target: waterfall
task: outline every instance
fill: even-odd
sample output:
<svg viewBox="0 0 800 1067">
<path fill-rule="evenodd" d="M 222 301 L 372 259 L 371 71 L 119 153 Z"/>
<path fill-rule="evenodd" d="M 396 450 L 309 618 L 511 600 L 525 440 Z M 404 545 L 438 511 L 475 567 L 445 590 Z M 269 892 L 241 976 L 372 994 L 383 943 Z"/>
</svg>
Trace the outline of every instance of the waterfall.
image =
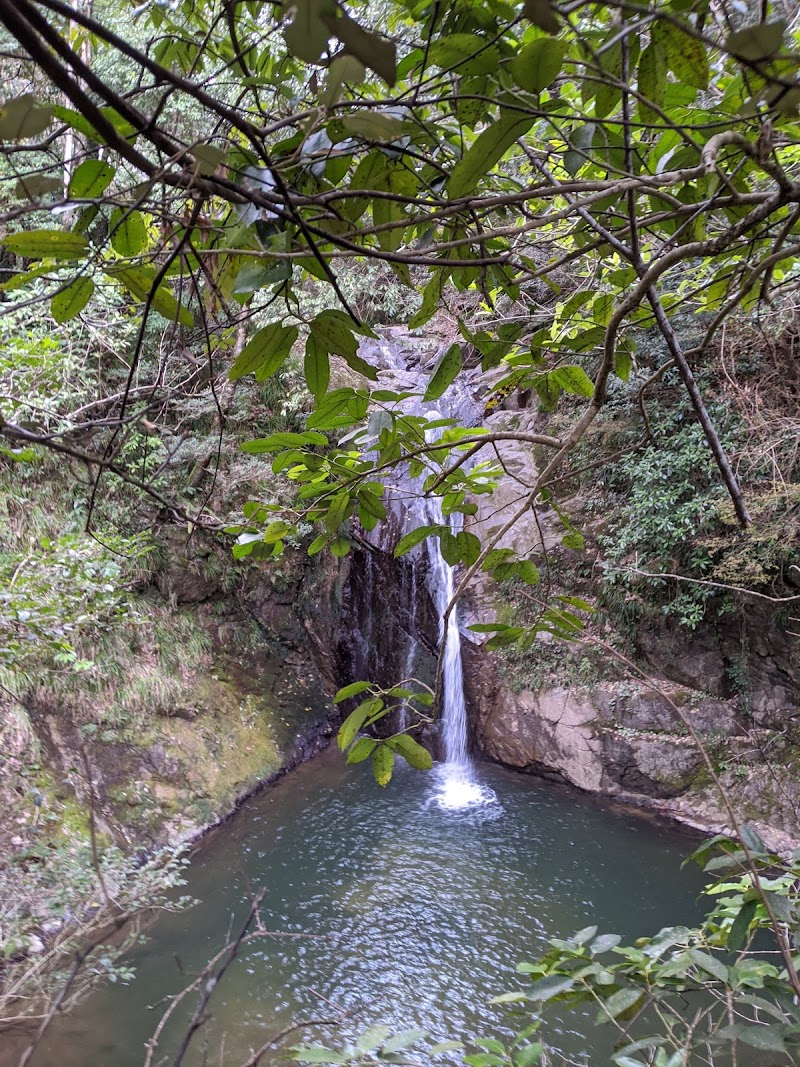
<svg viewBox="0 0 800 1067">
<path fill-rule="evenodd" d="M 427 541 L 427 586 L 439 623 L 439 643 L 444 645 L 442 668 L 441 723 L 444 760 L 435 773 L 437 778 L 436 802 L 445 808 L 459 808 L 491 802 L 493 795 L 476 781 L 469 753 L 469 738 L 458 605 L 454 604 L 445 628 L 444 617 L 456 589 L 455 571 L 442 556 L 439 539 L 431 536 Z M 417 397 L 404 400 L 400 406 L 407 414 L 420 415 L 432 422 L 456 413 L 467 425 L 479 410 L 468 388 L 454 386 L 448 409 L 443 413 L 430 403 L 419 400 L 420 370 L 410 368 L 403 346 L 383 339 L 366 355 L 382 367 L 385 383 L 398 390 L 417 393 Z M 412 524 L 448 526 L 453 534 L 460 532 L 463 520 L 460 513 L 444 518 L 440 497 L 422 495 L 424 474 L 415 479 L 400 477 L 386 494 L 392 520 L 372 538 L 386 551 L 392 551 L 395 542 Z M 410 677 L 414 672 L 419 646 L 416 638 L 418 569 L 426 551 L 420 546 L 409 556 L 412 567 L 410 607 L 409 643 L 406 647 L 405 676 Z M 408 708 L 402 707 L 398 724 L 404 730 L 408 721 Z M 441 430 L 431 428 L 425 435 L 428 442 L 436 441 Z"/>
<path fill-rule="evenodd" d="M 429 565 L 429 585 L 440 622 L 439 631 L 439 642 L 444 641 L 442 723 L 445 757 L 446 764 L 463 768 L 468 766 L 468 728 L 464 686 L 461 641 L 458 619 L 458 605 L 454 604 L 448 619 L 445 633 L 444 616 L 455 591 L 454 569 L 443 559 L 438 538 L 430 537 L 427 541 Z M 444 521 L 439 497 L 426 499 L 427 523 L 447 525 L 457 534 L 460 524 L 453 515 L 449 524 Z"/>
<path fill-rule="evenodd" d="M 443 806 L 456 808 L 473 804 L 483 799 L 483 792 L 474 779 L 468 747 L 468 721 L 465 695 L 461 637 L 458 619 L 458 604 L 454 602 L 445 627 L 444 616 L 453 598 L 456 586 L 454 568 L 447 563 L 442 554 L 438 537 L 428 537 L 427 544 L 429 567 L 429 588 L 439 619 L 439 642 L 444 644 L 442 671 L 442 728 L 445 758 L 442 776 L 442 791 L 438 799 Z M 428 524 L 447 525 L 454 534 L 459 532 L 462 526 L 462 515 L 455 513 L 448 522 L 444 518 L 440 497 L 424 497 L 424 521 Z M 441 417 L 436 410 L 430 413 L 431 420 Z M 429 432 L 426 437 L 430 442 L 434 435 Z"/>
</svg>

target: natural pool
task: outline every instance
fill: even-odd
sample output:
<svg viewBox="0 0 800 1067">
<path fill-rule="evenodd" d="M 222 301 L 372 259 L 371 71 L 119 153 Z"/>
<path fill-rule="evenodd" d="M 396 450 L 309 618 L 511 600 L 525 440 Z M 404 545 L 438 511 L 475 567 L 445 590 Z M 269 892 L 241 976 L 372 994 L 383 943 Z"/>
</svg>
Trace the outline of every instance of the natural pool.
<svg viewBox="0 0 800 1067">
<path fill-rule="evenodd" d="M 503 1007 L 486 1005 L 492 995 L 519 985 L 514 965 L 543 951 L 546 937 L 567 935 L 591 923 L 630 938 L 699 917 L 700 872 L 680 866 L 693 841 L 678 830 L 635 814 L 617 812 L 589 797 L 488 764 L 475 769 L 485 801 L 462 809 L 442 806 L 440 771 L 424 774 L 401 767 L 387 790 L 377 788 L 366 766 L 346 768 L 340 754 L 328 751 L 252 801 L 204 844 L 190 867 L 188 891 L 201 902 L 184 913 L 160 917 L 133 958 L 139 976 L 132 985 L 98 990 L 73 1018 L 55 1024 L 31 1063 L 36 1067 L 138 1067 L 169 995 L 178 992 L 239 927 L 255 891 L 266 888 L 262 912 L 267 928 L 276 934 L 247 944 L 209 1002 L 212 1017 L 195 1038 L 184 1064 L 235 1067 L 275 1032 L 299 1018 L 335 1014 L 337 1006 L 352 1011 L 335 1031 L 294 1034 L 290 1041 L 321 1039 L 335 1047 L 376 1022 L 398 1029 L 421 1026 L 442 1039 L 501 1034 L 516 1028 Z M 593 1047 L 599 1062 L 608 1062 L 595 1036 L 588 1044 L 588 1014 L 548 1031 L 557 1046 L 579 1058 Z M 153 1064 L 170 1064 L 197 997 L 193 994 L 162 1036 Z M 272 1063 L 285 1058 L 277 1051 L 261 1062 Z"/>
</svg>

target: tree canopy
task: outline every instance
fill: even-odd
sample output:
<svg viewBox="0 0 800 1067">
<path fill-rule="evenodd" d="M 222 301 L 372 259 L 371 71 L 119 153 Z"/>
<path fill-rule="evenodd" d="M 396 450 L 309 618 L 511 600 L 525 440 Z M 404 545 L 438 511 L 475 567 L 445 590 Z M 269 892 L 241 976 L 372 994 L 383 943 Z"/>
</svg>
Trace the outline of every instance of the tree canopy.
<svg viewBox="0 0 800 1067">
<path fill-rule="evenodd" d="M 348 297 L 343 280 L 358 262 L 386 264 L 416 306 L 407 326 L 419 331 L 454 294 L 472 301 L 473 316 L 459 318 L 460 341 L 445 349 L 423 395 L 428 401 L 442 397 L 470 359 L 499 372 L 494 388 L 535 390 L 542 412 L 565 411 L 561 432 L 525 435 L 545 456 L 529 492 L 499 530 L 483 541 L 435 524 L 415 532 L 400 553 L 427 536 L 439 536 L 448 562 L 466 567 L 459 592 L 479 569 L 536 583 L 536 568 L 496 546 L 502 532 L 564 477 L 576 447 L 607 402 L 613 381 L 630 383 L 642 405 L 655 380 L 675 368 L 743 527 L 751 522 L 748 508 L 694 376 L 730 315 L 792 292 L 800 229 L 798 52 L 791 7 L 676 0 L 665 2 L 387 3 L 342 5 L 330 0 L 263 5 L 250 0 L 124 4 L 94 0 L 0 0 L 6 69 L 13 70 L 0 121 L 3 148 L 4 298 L 17 316 L 45 301 L 58 324 L 86 315 L 103 292 L 118 290 L 136 311 L 138 338 L 124 388 L 100 433 L 93 417 L 30 410 L 23 395 L 10 397 L 0 427 L 7 456 L 25 460 L 31 446 L 44 446 L 85 463 L 98 485 L 109 470 L 194 524 L 221 525 L 217 518 L 161 497 L 155 485 L 126 469 L 119 445 L 146 389 L 136 377 L 147 322 L 155 316 L 172 324 L 174 345 L 189 334 L 202 340 L 211 369 L 229 365 L 230 379 L 270 380 L 301 346 L 305 382 L 316 403 L 304 429 L 249 441 L 244 451 L 264 456 L 299 489 L 293 505 L 251 502 L 237 526 L 236 555 L 278 556 L 286 535 L 302 520 L 319 526 L 309 551 L 348 552 L 352 517 L 369 531 L 386 516 L 381 472 L 402 466 L 442 499 L 445 516 L 474 511 L 470 496 L 487 489 L 486 452 L 494 437 L 486 428 L 448 424 L 436 443 L 425 440 L 426 417 L 407 414 L 400 394 L 371 386 L 377 377 L 359 342 L 375 334 Z M 309 280 L 331 292 L 330 306 L 310 315 L 301 294 Z M 563 606 L 539 624 L 567 637 L 579 623 Z M 636 350 L 655 331 L 664 356 L 644 373 Z M 330 388 L 332 356 L 351 368 L 354 384 Z M 557 298 L 543 307 L 541 286 Z"/>
</svg>

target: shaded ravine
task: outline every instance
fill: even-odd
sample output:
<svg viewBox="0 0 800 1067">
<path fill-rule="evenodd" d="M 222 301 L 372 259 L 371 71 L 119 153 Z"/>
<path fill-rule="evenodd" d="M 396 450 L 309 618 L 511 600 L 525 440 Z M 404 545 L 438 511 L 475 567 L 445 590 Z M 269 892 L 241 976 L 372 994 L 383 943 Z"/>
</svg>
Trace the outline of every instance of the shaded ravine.
<svg viewBox="0 0 800 1067">
<path fill-rule="evenodd" d="M 204 847 L 190 870 L 190 890 L 201 903 L 185 916 L 163 918 L 153 927 L 150 944 L 135 952 L 140 979 L 128 990 L 100 990 L 72 1020 L 59 1021 L 33 1061 L 33 1067 L 137 1067 L 161 1011 L 239 924 L 255 891 L 267 888 L 263 919 L 270 932 L 246 948 L 214 995 L 209 1016 L 184 1063 L 236 1066 L 273 1033 L 302 1018 L 348 1010 L 331 1043 L 339 1044 L 375 1022 L 397 1029 L 420 1025 L 441 1039 L 508 1033 L 514 1026 L 489 997 L 518 983 L 514 963 L 544 950 L 547 939 L 593 923 L 629 938 L 698 917 L 698 876 L 678 870 L 689 841 L 676 831 L 626 814 L 616 815 L 596 801 L 471 760 L 458 608 L 450 612 L 445 635 L 441 622 L 457 582 L 434 537 L 401 562 L 391 558 L 393 544 L 411 524 L 449 525 L 456 534 L 460 517 L 444 517 L 439 499 L 424 496 L 417 481 L 387 487 L 393 519 L 352 567 L 350 586 L 360 585 L 362 608 L 350 635 L 351 672 L 342 682 L 366 678 L 392 683 L 419 673 L 444 637 L 441 764 L 428 776 L 400 767 L 389 790 L 380 791 L 364 768 L 345 768 L 336 754 L 328 753 L 246 808 Z M 609 1047 L 578 1012 L 551 1031 L 556 1047 L 577 1058 L 592 1052 L 605 1062 Z M 193 996 L 175 1014 L 152 1063 L 171 1063 L 195 1003 Z M 442 412 L 419 402 L 416 409 L 434 421 Z M 401 610 L 390 610 L 389 587 Z M 391 640 L 392 662 L 382 650 Z M 328 1039 L 321 1030 L 305 1038 Z M 277 1051 L 262 1062 L 278 1063 Z"/>
</svg>

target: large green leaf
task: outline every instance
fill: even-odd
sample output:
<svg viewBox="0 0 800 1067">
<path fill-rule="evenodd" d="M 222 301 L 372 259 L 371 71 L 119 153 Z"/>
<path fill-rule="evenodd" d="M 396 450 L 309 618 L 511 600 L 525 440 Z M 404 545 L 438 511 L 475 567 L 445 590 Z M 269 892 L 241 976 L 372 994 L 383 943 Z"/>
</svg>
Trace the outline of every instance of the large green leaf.
<svg viewBox="0 0 800 1067">
<path fill-rule="evenodd" d="M 537 375 L 533 380 L 533 384 L 539 399 L 541 407 L 544 412 L 551 412 L 555 410 L 560 396 L 561 389 L 557 381 L 551 373 Z"/>
<path fill-rule="evenodd" d="M 549 0 L 525 0 L 522 11 L 523 15 L 548 34 L 554 34 L 559 31 L 560 25 Z"/>
<path fill-rule="evenodd" d="M 236 274 L 233 284 L 232 295 L 249 295 L 261 288 L 270 285 L 289 279 L 292 274 L 292 266 L 288 259 L 281 258 L 266 260 L 246 261 Z"/>
<path fill-rule="evenodd" d="M 672 21 L 660 20 L 654 24 L 652 31 L 652 40 L 663 46 L 669 67 L 679 81 L 696 89 L 707 89 L 709 82 L 709 64 L 706 46 L 692 35 L 689 30 L 684 31 Z"/>
<path fill-rule="evenodd" d="M 394 556 L 397 558 L 405 555 L 424 540 L 433 534 L 438 533 L 442 530 L 442 527 L 437 525 L 427 525 L 418 527 L 406 534 L 397 544 L 394 550 Z"/>
<path fill-rule="evenodd" d="M 540 1042 L 535 1042 L 524 1046 L 515 1053 L 514 1060 L 515 1067 L 537 1067 L 542 1061 L 545 1051 L 545 1046 Z"/>
<path fill-rule="evenodd" d="M 423 746 L 407 734 L 402 734 L 394 737 L 388 742 L 413 768 L 421 770 L 428 770 L 432 768 L 433 763 L 431 755 Z"/>
<path fill-rule="evenodd" d="M 365 417 L 369 402 L 366 392 L 362 390 L 356 390 L 348 387 L 332 390 L 322 398 L 306 421 L 307 427 L 322 430 L 331 430 L 353 425 L 359 422 Z"/>
<path fill-rule="evenodd" d="M 129 257 L 137 255 L 147 245 L 147 229 L 143 216 L 139 211 L 126 208 L 117 208 L 112 212 L 109 224 L 110 239 L 113 249 L 122 256 Z"/>
<path fill-rule="evenodd" d="M 745 1023 L 734 1023 L 719 1031 L 717 1038 L 741 1041 L 752 1048 L 775 1053 L 786 1053 L 787 1051 L 784 1039 L 785 1028 L 779 1024 L 759 1025 L 749 1025 Z"/>
<path fill-rule="evenodd" d="M 132 267 L 126 266 L 106 266 L 105 271 L 107 275 L 124 286 L 137 300 L 144 302 L 149 301 L 149 306 L 156 312 L 171 321 L 176 321 L 185 326 L 190 327 L 194 324 L 194 317 L 189 309 L 179 302 L 164 282 L 155 286 L 155 272 L 152 268 L 143 266 Z"/>
<path fill-rule="evenodd" d="M 405 229 L 400 223 L 406 218 L 405 205 L 400 202 L 389 198 L 376 197 L 373 202 L 372 215 L 376 227 L 382 227 L 391 224 L 396 224 L 390 229 L 379 229 L 376 235 L 379 245 L 387 251 L 396 251 L 404 242 L 406 234 Z M 402 191 L 404 195 L 413 194 L 416 190 L 411 173 L 403 170 L 397 175 L 393 173 L 389 175 L 389 191 Z M 398 178 L 407 177 L 412 178 L 412 185 L 400 190 L 394 187 L 399 185 Z"/>
<path fill-rule="evenodd" d="M 357 328 L 355 324 L 350 322 L 342 313 L 334 310 L 326 310 L 317 315 L 311 324 L 311 334 L 325 351 L 340 355 L 353 370 L 372 380 L 377 380 L 378 371 L 358 355 L 358 341 L 353 331 Z"/>
<path fill-rule="evenodd" d="M 295 0 L 289 8 L 292 18 L 284 30 L 284 40 L 289 51 L 299 59 L 311 63 L 317 62 L 327 47 L 330 32 L 326 19 L 336 15 L 336 6 L 334 0 Z"/>
<path fill-rule="evenodd" d="M 463 356 L 460 344 L 454 343 L 447 348 L 440 358 L 427 385 L 424 397 L 425 402 L 439 399 L 456 378 L 462 368 Z"/>
<path fill-rule="evenodd" d="M 366 29 L 341 11 L 336 19 L 328 19 L 327 24 L 340 40 L 348 53 L 377 74 L 391 87 L 395 85 L 397 62 L 395 43 L 378 34 Z"/>
<path fill-rule="evenodd" d="M 328 351 L 312 333 L 306 340 L 304 363 L 304 371 L 307 387 L 317 401 L 326 393 L 330 379 L 330 368 Z"/>
<path fill-rule="evenodd" d="M 39 229 L 12 234 L 2 238 L 0 242 L 12 253 L 26 258 L 39 259 L 72 260 L 85 257 L 88 247 L 88 241 L 84 235 L 68 231 L 49 229 Z"/>
<path fill-rule="evenodd" d="M 571 176 L 575 176 L 581 169 L 588 159 L 588 151 L 592 145 L 596 126 L 592 123 L 586 123 L 573 130 L 569 138 L 569 147 L 564 154 L 564 167 Z"/>
<path fill-rule="evenodd" d="M 64 289 L 53 297 L 51 303 L 51 313 L 56 322 L 63 323 L 76 317 L 84 309 L 94 292 L 95 286 L 93 280 L 87 277 L 79 277 Z"/>
<path fill-rule="evenodd" d="M 246 442 L 240 446 L 242 450 L 250 454 L 268 454 L 284 449 L 327 445 L 328 441 L 323 433 L 317 431 L 293 432 L 286 431 L 273 434 L 265 438 L 261 438 Z"/>
<path fill-rule="evenodd" d="M 400 120 L 377 111 L 363 112 L 345 116 L 341 121 L 344 128 L 349 133 L 367 140 L 390 142 L 398 140 L 407 133 L 406 124 Z"/>
<path fill-rule="evenodd" d="M 331 60 L 328 70 L 328 76 L 321 102 L 327 109 L 336 103 L 345 84 L 359 84 L 364 80 L 366 72 L 364 64 L 354 56 L 342 54 Z"/>
<path fill-rule="evenodd" d="M 385 787 L 391 780 L 394 762 L 394 751 L 386 744 L 381 744 L 373 753 L 372 760 L 373 773 L 376 781 L 381 787 Z"/>
<path fill-rule="evenodd" d="M 30 94 L 25 94 L 7 101 L 0 107 L 0 141 L 12 141 L 25 140 L 35 137 L 44 132 L 52 121 L 54 112 L 52 107 L 39 105 L 35 97 Z"/>
<path fill-rule="evenodd" d="M 423 290 L 423 299 L 421 307 L 411 318 L 409 322 L 409 328 L 415 329 L 429 321 L 436 312 L 446 279 L 442 271 L 436 270 Z"/>
<path fill-rule="evenodd" d="M 273 322 L 262 328 L 251 338 L 233 364 L 229 374 L 231 380 L 237 380 L 249 374 L 255 374 L 258 381 L 263 381 L 272 376 L 284 363 L 298 335 L 298 328 L 294 326 L 287 327 L 278 322 Z"/>
<path fill-rule="evenodd" d="M 502 111 L 499 120 L 483 131 L 454 168 L 447 184 L 447 190 L 451 199 L 457 199 L 475 191 L 479 186 L 481 181 L 499 161 L 518 138 L 528 131 L 535 121 L 535 116 L 509 111 Z"/>
<path fill-rule="evenodd" d="M 757 62 L 773 56 L 780 52 L 787 26 L 785 20 L 775 20 L 745 27 L 729 35 L 725 43 L 726 51 L 749 62 Z"/>
<path fill-rule="evenodd" d="M 603 1002 L 597 1017 L 598 1023 L 605 1023 L 622 1017 L 626 1017 L 640 1006 L 646 995 L 643 990 L 636 988 L 623 988 L 614 992 Z"/>
<path fill-rule="evenodd" d="M 60 105 L 54 105 L 51 110 L 56 117 L 60 119 L 77 132 L 94 141 L 105 144 L 106 140 L 81 113 L 73 109 Z M 113 107 L 107 106 L 99 109 L 100 114 L 107 120 L 122 137 L 133 141 L 136 136 L 136 131 L 129 121 L 124 118 Z"/>
<path fill-rule="evenodd" d="M 342 1065 L 349 1063 L 351 1057 L 345 1054 L 320 1045 L 312 1045 L 310 1046 L 296 1046 L 291 1053 L 293 1059 L 301 1063 L 315 1064 Z"/>
<path fill-rule="evenodd" d="M 746 942 L 750 929 L 750 924 L 754 920 L 758 904 L 757 900 L 750 900 L 743 904 L 729 930 L 726 942 L 726 948 L 732 952 L 739 952 Z"/>
<path fill-rule="evenodd" d="M 569 365 L 556 368 L 551 373 L 552 378 L 564 391 L 586 397 L 591 397 L 594 392 L 594 385 L 583 369 L 576 365 Z"/>
<path fill-rule="evenodd" d="M 349 187 L 352 191 L 361 190 L 375 190 L 385 188 L 384 179 L 389 165 L 389 161 L 384 153 L 377 149 L 372 149 L 358 164 L 353 174 Z M 370 197 L 358 197 L 354 196 L 340 201 L 339 211 L 343 216 L 353 222 L 358 220 L 366 209 L 370 202 Z"/>
<path fill-rule="evenodd" d="M 357 681 L 343 687 L 338 690 L 333 699 L 335 703 L 339 703 L 353 696 L 358 695 L 370 688 L 370 683 L 365 681 Z"/>
<path fill-rule="evenodd" d="M 379 742 L 373 738 L 364 736 L 357 739 L 352 745 L 347 753 L 346 762 L 351 765 L 363 762 L 372 754 Z"/>
<path fill-rule="evenodd" d="M 58 192 L 62 189 L 62 182 L 60 178 L 39 174 L 32 174 L 18 179 L 14 188 L 15 196 L 35 200 L 47 195 Z"/>
<path fill-rule="evenodd" d="M 638 71 L 638 88 L 641 94 L 659 108 L 663 108 L 667 78 L 667 59 L 666 52 L 662 44 L 657 41 L 652 41 L 641 54 Z M 657 113 L 643 101 L 639 100 L 639 113 L 643 121 L 650 122 L 657 121 Z"/>
<path fill-rule="evenodd" d="M 337 734 L 337 745 L 343 751 L 349 747 L 358 732 L 370 716 L 379 712 L 383 706 L 383 701 L 379 698 L 369 698 L 363 702 L 346 717 Z"/>
<path fill-rule="evenodd" d="M 515 82 L 522 88 L 530 92 L 539 93 L 552 83 L 561 71 L 567 43 L 550 37 L 543 37 L 533 41 L 522 49 L 510 64 L 510 69 Z"/>
<path fill-rule="evenodd" d="M 411 1047 L 428 1036 L 428 1032 L 424 1030 L 414 1029 L 410 1029 L 397 1033 L 382 1043 L 382 1054 L 384 1057 L 392 1053 L 398 1052 Z"/>
<path fill-rule="evenodd" d="M 68 192 L 70 197 L 78 199 L 88 199 L 100 197 L 105 191 L 116 173 L 115 168 L 108 162 L 96 159 L 88 159 L 80 163 L 73 173 L 69 183 Z"/>
<path fill-rule="evenodd" d="M 478 76 L 492 73 L 497 70 L 499 59 L 497 47 L 487 39 L 468 33 L 454 33 L 439 38 L 432 43 L 428 55 L 429 62 L 444 69 L 454 68 L 459 76 Z"/>
<path fill-rule="evenodd" d="M 575 985 L 575 978 L 567 975 L 560 975 L 554 974 L 542 978 L 536 981 L 527 991 L 529 998 L 538 1001 L 547 1001 L 553 998 L 571 990 Z"/>
<path fill-rule="evenodd" d="M 358 341 L 351 326 L 332 311 L 323 311 L 311 322 L 311 334 L 325 350 L 346 357 L 356 354 L 358 347 Z"/>
</svg>

